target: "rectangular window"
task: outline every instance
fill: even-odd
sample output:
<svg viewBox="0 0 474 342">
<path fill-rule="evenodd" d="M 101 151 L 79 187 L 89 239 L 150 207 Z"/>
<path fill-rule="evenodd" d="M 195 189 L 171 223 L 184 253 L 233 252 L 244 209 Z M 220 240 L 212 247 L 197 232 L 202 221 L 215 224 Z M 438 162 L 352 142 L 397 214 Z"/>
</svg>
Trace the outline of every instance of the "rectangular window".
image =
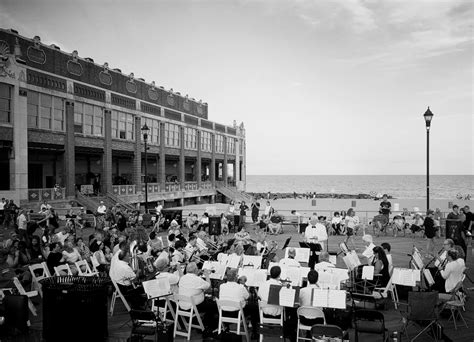
<svg viewBox="0 0 474 342">
<path fill-rule="evenodd" d="M 227 137 L 227 153 L 230 154 L 235 154 L 235 139 L 231 137 Z"/>
<path fill-rule="evenodd" d="M 148 143 L 150 144 L 159 145 L 160 143 L 160 121 L 148 118 L 143 117 L 142 116 L 141 121 L 142 126 L 146 123 L 149 129 L 148 136 Z"/>
<path fill-rule="evenodd" d="M 103 136 L 103 128 L 104 124 L 103 117 L 103 108 L 98 106 L 93 105 L 84 103 L 76 102 L 74 108 L 75 113 L 74 117 L 75 121 L 75 133 L 81 133 L 86 135 L 99 136 Z"/>
<path fill-rule="evenodd" d="M 218 153 L 224 153 L 224 136 L 222 135 L 216 134 L 215 139 L 215 152 Z"/>
<path fill-rule="evenodd" d="M 184 137 L 185 149 L 196 150 L 197 150 L 197 130 L 192 128 L 185 127 L 184 130 Z"/>
<path fill-rule="evenodd" d="M 180 147 L 180 126 L 178 125 L 173 124 L 169 123 L 165 123 L 165 145 L 171 147 Z"/>
<path fill-rule="evenodd" d="M 202 131 L 201 134 L 201 151 L 207 152 L 211 152 L 212 150 L 212 141 L 211 134 L 210 132 Z"/>
<path fill-rule="evenodd" d="M 135 130 L 134 121 L 134 115 L 126 113 L 113 110 L 112 113 L 112 138 L 134 141 L 134 128 Z"/>
<path fill-rule="evenodd" d="M 239 149 L 239 154 L 242 155 L 243 155 L 244 140 L 240 140 Z"/>
<path fill-rule="evenodd" d="M 64 102 L 62 98 L 39 93 L 32 91 L 27 91 L 27 105 L 28 127 L 33 128 L 37 128 L 56 131 L 64 131 L 65 127 L 64 109 Z"/>
<path fill-rule="evenodd" d="M 6 84 L 1 84 L 0 82 L 0 123 L 11 123 L 12 103 L 12 88 L 10 85 Z"/>
</svg>

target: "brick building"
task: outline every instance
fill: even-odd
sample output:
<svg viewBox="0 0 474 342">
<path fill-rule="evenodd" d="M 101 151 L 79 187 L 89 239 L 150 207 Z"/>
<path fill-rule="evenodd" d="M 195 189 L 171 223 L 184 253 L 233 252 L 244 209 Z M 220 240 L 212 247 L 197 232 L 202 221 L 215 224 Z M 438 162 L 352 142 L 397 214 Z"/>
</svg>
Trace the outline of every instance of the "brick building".
<svg viewBox="0 0 474 342">
<path fill-rule="evenodd" d="M 165 201 L 172 205 L 205 202 L 212 202 L 219 188 L 245 190 L 245 131 L 242 125 L 225 126 L 208 120 L 208 104 L 202 102 L 137 78 L 133 74 L 125 75 L 118 69 L 109 69 L 108 64 L 98 65 L 90 58 L 81 58 L 76 51 L 69 53 L 61 51 L 59 47 L 43 45 L 38 36 L 31 39 L 20 36 L 16 31 L 0 29 L 0 197 L 12 198 L 16 202 L 69 199 L 93 192 L 129 203 L 144 203 L 145 181 L 148 185 L 148 202 Z M 142 129 L 145 124 L 149 129 L 147 139 L 147 157 L 145 161 L 144 137 Z M 145 165 L 148 174 L 145 180 Z"/>
</svg>

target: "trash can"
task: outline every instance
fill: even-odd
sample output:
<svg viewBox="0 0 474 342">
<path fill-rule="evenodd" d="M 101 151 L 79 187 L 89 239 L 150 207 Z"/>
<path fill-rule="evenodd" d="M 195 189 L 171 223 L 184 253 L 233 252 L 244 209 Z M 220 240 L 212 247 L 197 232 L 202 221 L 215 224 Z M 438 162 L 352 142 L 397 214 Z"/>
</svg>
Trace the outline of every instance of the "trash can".
<svg viewBox="0 0 474 342">
<path fill-rule="evenodd" d="M 100 277 L 65 276 L 47 278 L 41 281 L 43 294 L 43 337 L 46 342 L 55 341 L 105 341 L 108 335 L 108 315 L 107 306 L 108 286 L 110 283 L 110 278 Z"/>
</svg>

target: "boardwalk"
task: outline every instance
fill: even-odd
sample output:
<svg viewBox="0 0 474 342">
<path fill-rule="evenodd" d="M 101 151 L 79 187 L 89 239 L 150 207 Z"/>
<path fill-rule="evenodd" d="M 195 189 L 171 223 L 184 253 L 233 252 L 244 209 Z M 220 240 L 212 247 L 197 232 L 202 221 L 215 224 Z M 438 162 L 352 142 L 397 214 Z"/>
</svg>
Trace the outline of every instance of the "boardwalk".
<svg viewBox="0 0 474 342">
<path fill-rule="evenodd" d="M 468 329 L 460 325 L 456 331 L 452 322 L 448 322 L 448 316 L 442 315 L 440 321 L 444 329 L 445 337 L 445 341 L 470 342 L 474 341 L 474 292 L 470 290 L 468 292 L 469 297 L 464 315 L 469 326 Z M 409 260 L 409 255 L 414 245 L 422 251 L 425 249 L 426 241 L 422 238 L 400 237 L 396 238 L 388 236 L 382 236 L 374 239 L 376 244 L 387 242 L 391 244 L 394 264 L 397 267 L 407 267 Z M 129 317 L 121 302 L 117 301 L 116 308 L 114 316 L 110 317 L 108 322 L 109 342 L 122 342 L 126 341 L 130 333 L 130 325 L 127 324 Z M 42 341 L 41 337 L 42 321 L 42 310 L 40 300 L 36 300 L 39 314 L 38 317 L 30 317 L 32 323 L 30 337 L 17 337 L 14 339 L 6 339 L 1 341 Z M 401 331 L 402 324 L 400 313 L 394 309 L 393 304 L 390 302 L 383 311 L 389 332 L 396 331 Z M 283 254 L 281 248 L 285 240 L 290 236 L 293 237 L 289 245 L 297 247 L 299 241 L 302 241 L 301 236 L 292 228 L 286 225 L 285 230 L 285 234 L 276 236 L 268 236 L 267 241 L 275 240 L 279 245 L 278 256 L 282 258 Z M 338 244 L 345 239 L 341 236 L 329 236 L 329 251 L 338 251 Z M 472 260 L 472 247 L 469 247 L 468 254 L 468 274 L 471 279 L 474 279 L 474 266 Z M 381 341 L 381 337 L 370 335 L 361 335 L 363 342 Z M 355 236 L 356 247 L 360 250 L 364 249 L 360 236 Z M 192 336 L 192 341 L 203 341 L 200 332 L 195 331 Z M 415 326 L 409 330 L 410 336 L 414 336 L 417 332 Z M 466 279 L 465 286 L 472 289 L 474 285 Z M 416 340 L 419 341 L 431 341 L 429 337 L 425 336 Z M 87 329 L 87 327 L 81 327 L 81 323 L 73 324 L 71 325 L 80 329 Z M 436 241 L 438 251 L 442 246 L 442 239 Z M 350 331 L 350 340 L 355 341 L 352 328 Z M 343 267 L 341 258 L 339 256 L 338 261 L 338 267 Z M 253 229 L 250 225 L 247 230 L 253 234 Z M 176 338 L 175 341 L 184 341 L 184 338 Z M 275 339 L 265 338 L 265 341 L 271 341 Z"/>
</svg>

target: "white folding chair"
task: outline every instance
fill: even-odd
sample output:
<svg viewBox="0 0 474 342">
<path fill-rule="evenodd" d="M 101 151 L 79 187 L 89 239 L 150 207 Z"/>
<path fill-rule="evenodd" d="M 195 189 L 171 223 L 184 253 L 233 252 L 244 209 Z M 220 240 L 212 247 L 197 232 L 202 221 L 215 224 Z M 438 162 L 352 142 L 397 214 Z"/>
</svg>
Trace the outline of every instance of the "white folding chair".
<svg viewBox="0 0 474 342">
<path fill-rule="evenodd" d="M 263 301 L 259 300 L 258 303 L 259 310 L 260 324 L 269 325 L 275 325 L 281 326 L 281 331 L 283 336 L 283 319 L 284 311 L 283 313 L 284 308 L 282 306 L 281 309 L 281 315 L 277 318 L 265 317 L 263 311 L 263 310 L 267 304 Z M 260 333 L 259 341 L 262 342 L 263 340 L 263 335 L 264 334 Z"/>
<path fill-rule="evenodd" d="M 32 291 L 26 292 L 22 285 L 17 277 L 14 277 L 13 280 L 14 284 L 18 291 L 21 295 L 26 295 L 28 298 L 28 306 L 30 310 L 34 316 L 38 316 L 37 315 L 36 309 L 30 298 L 34 297 L 38 295 L 38 291 Z"/>
<path fill-rule="evenodd" d="M 97 268 L 100 264 L 95 256 L 96 255 L 91 255 L 90 258 L 92 266 L 92 271 L 96 273 L 100 273 L 99 272 Z"/>
<path fill-rule="evenodd" d="M 114 311 L 115 304 L 117 297 L 121 299 L 128 313 L 131 309 L 130 306 L 125 298 L 121 292 L 116 282 L 112 279 L 111 279 L 115 289 L 114 293 L 113 293 L 110 305 L 110 309 L 109 311 L 111 316 L 113 315 Z"/>
<path fill-rule="evenodd" d="M 225 300 L 220 300 L 216 300 L 219 313 L 218 335 L 220 334 L 223 323 L 232 323 L 237 324 L 237 329 L 235 332 L 240 336 L 241 322 L 244 329 L 244 333 L 248 342 L 250 342 L 250 338 L 247 324 L 246 320 L 241 303 L 233 301 Z M 237 312 L 238 310 L 238 314 L 237 318 L 233 317 L 224 316 L 222 312 Z"/>
<path fill-rule="evenodd" d="M 310 306 L 304 306 L 299 308 L 298 307 L 297 314 L 298 318 L 297 333 L 297 342 L 301 339 L 304 340 L 312 340 L 312 338 L 310 338 L 300 337 L 300 330 L 307 331 L 311 331 L 312 326 L 305 325 L 301 323 L 300 317 L 303 317 L 307 319 L 313 319 L 320 318 L 324 319 L 322 324 L 326 324 L 324 312 L 319 308 Z"/>
<path fill-rule="evenodd" d="M 29 268 L 31 275 L 32 273 L 32 283 L 34 287 L 35 291 L 36 289 L 42 298 L 43 296 L 41 285 L 41 284 L 38 282 L 46 278 L 50 277 L 49 271 L 45 262 L 44 262 L 36 264 L 30 265 L 29 264 Z"/>
<path fill-rule="evenodd" d="M 187 337 L 187 340 L 190 340 L 191 334 L 191 330 L 193 327 L 204 331 L 204 326 L 197 308 L 192 297 L 181 295 L 175 295 L 175 300 L 177 304 L 175 320 L 174 329 L 174 333 L 173 337 L 177 337 L 175 336 L 178 335 Z M 183 317 L 183 321 L 185 326 L 186 332 L 180 331 L 179 332 L 178 328 L 179 317 Z M 181 303 L 187 303 L 191 306 L 189 310 L 182 309 L 180 306 Z M 193 324 L 193 319 L 196 318 L 198 322 L 198 325 Z M 186 316 L 190 320 L 186 323 Z"/>
<path fill-rule="evenodd" d="M 174 301 L 173 298 L 166 297 L 164 300 L 164 304 L 165 303 L 163 307 L 155 304 L 159 300 L 157 299 L 152 299 L 152 303 L 151 310 L 157 314 L 159 313 L 163 318 L 166 322 L 174 323 L 176 315 L 172 305 L 171 302 Z M 172 319 L 168 319 L 168 313 L 170 313 L 172 317 Z"/>
<path fill-rule="evenodd" d="M 78 271 L 78 275 L 81 276 L 94 276 L 98 275 L 98 272 L 92 272 L 88 263 L 86 260 L 83 260 L 75 262 L 75 265 Z"/>
<path fill-rule="evenodd" d="M 67 276 L 68 275 L 73 275 L 72 271 L 69 266 L 68 264 L 63 264 L 65 265 L 62 265 L 54 267 L 55 272 L 55 276 L 60 276 L 64 275 L 65 272 Z"/>
</svg>

